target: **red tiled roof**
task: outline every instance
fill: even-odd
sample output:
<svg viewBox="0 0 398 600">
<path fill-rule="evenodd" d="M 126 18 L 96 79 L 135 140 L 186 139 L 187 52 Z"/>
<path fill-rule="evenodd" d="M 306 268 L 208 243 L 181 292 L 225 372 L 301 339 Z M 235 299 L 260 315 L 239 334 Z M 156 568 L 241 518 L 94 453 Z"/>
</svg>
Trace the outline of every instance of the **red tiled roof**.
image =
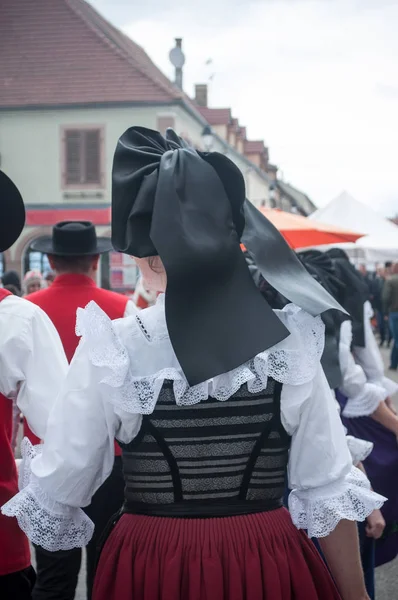
<svg viewBox="0 0 398 600">
<path fill-rule="evenodd" d="M 244 147 L 245 154 L 256 153 L 263 153 L 265 150 L 264 142 L 262 141 L 247 141 L 249 140 L 245 141 L 245 149 Z"/>
<path fill-rule="evenodd" d="M 189 99 L 155 66 L 144 50 L 100 16 L 85 0 L 1 0 L 0 35 L 0 107 L 46 106 L 94 103 L 143 102 L 166 103 L 181 99 L 189 103 Z"/>
<path fill-rule="evenodd" d="M 227 125 L 232 122 L 231 109 L 217 109 L 205 107 L 197 107 L 197 109 L 205 120 L 211 125 Z"/>
</svg>

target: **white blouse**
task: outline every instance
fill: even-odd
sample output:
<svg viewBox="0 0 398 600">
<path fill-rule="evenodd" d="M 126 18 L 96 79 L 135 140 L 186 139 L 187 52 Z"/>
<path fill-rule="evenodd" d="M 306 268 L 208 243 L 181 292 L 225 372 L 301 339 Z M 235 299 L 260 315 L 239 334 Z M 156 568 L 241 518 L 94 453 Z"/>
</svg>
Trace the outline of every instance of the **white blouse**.
<svg viewBox="0 0 398 600">
<path fill-rule="evenodd" d="M 368 382 L 375 384 L 384 388 L 386 392 L 386 396 L 392 396 L 398 392 L 398 384 L 392 380 L 384 376 L 384 365 L 381 353 L 372 329 L 371 320 L 373 316 L 373 310 L 369 301 L 364 304 L 364 319 L 365 347 L 362 348 L 354 346 L 353 351 L 356 361 L 362 368 L 367 378 Z"/>
<path fill-rule="evenodd" d="M 381 507 L 385 499 L 371 491 L 366 477 L 353 466 L 336 404 L 320 364 L 323 348 L 324 328 L 320 318 L 314 318 L 292 304 L 276 313 L 291 333 L 289 337 L 235 370 L 190 388 L 172 349 L 165 320 L 164 296 L 160 296 L 155 306 L 144 310 L 137 315 L 112 322 L 94 302 L 90 303 L 86 309 L 78 311 L 77 329 L 82 338 L 69 370 L 65 383 L 50 416 L 43 448 L 33 448 L 28 441 L 24 441 L 24 462 L 20 471 L 20 493 L 2 507 L 3 514 L 17 517 L 19 524 L 33 542 L 51 551 L 68 549 L 88 544 L 94 526 L 80 507 L 88 506 L 94 493 L 110 473 L 113 465 L 114 437 L 125 443 L 130 442 L 140 430 L 142 415 L 152 413 L 165 380 L 173 380 L 175 402 L 180 405 L 192 405 L 211 396 L 220 401 L 227 401 L 245 382 L 252 393 L 266 389 L 269 376 L 282 383 L 281 414 L 283 426 L 292 438 L 288 469 L 290 489 L 289 506 L 293 521 L 297 527 L 307 529 L 310 536 L 324 537 L 332 531 L 340 519 L 363 520 L 376 508 Z"/>
<path fill-rule="evenodd" d="M 372 315 L 371 304 L 365 303 L 365 348 L 354 347 L 352 352 L 352 321 L 343 322 L 340 332 L 339 356 L 343 380 L 340 390 L 348 399 L 342 415 L 349 418 L 371 415 L 377 408 L 379 404 L 389 396 L 395 394 L 398 390 L 398 384 L 384 376 L 384 364 L 376 340 L 371 327 L 370 319 Z"/>
<path fill-rule="evenodd" d="M 63 347 L 57 332 L 49 318 L 40 308 L 28 301 L 15 296 L 7 296 L 0 304 L 0 392 L 8 398 L 16 403 L 19 409 L 25 416 L 32 431 L 40 438 L 44 437 L 45 429 L 50 411 L 55 401 L 58 391 L 64 380 L 68 366 Z"/>
</svg>

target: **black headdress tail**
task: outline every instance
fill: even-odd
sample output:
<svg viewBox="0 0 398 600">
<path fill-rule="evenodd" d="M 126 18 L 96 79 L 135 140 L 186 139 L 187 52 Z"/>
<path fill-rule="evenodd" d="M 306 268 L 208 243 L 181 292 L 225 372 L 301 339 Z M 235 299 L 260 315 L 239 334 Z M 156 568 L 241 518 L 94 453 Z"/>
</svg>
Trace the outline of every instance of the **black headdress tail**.
<svg viewBox="0 0 398 600">
<path fill-rule="evenodd" d="M 330 310 L 322 314 L 322 318 L 325 326 L 325 346 L 321 361 L 328 382 L 331 389 L 336 389 L 341 385 L 342 377 L 339 352 L 340 330 L 342 321 L 350 317 L 334 310 Z M 332 260 L 324 253 L 314 250 L 301 252 L 298 256 L 311 275 L 334 297 L 338 300 L 342 297 L 345 291 L 345 286 L 336 276 Z"/>
<path fill-rule="evenodd" d="M 333 248 L 326 253 L 332 260 L 336 275 L 344 285 L 344 291 L 340 299 L 341 304 L 349 314 L 352 320 L 353 346 L 365 347 L 364 303 L 370 299 L 370 295 L 368 287 L 363 277 L 349 261 L 349 259 L 345 252 L 338 248 Z"/>
<path fill-rule="evenodd" d="M 191 386 L 236 368 L 289 335 L 288 331 L 265 301 L 255 286 L 240 247 L 241 240 L 253 256 L 265 278 L 287 297 L 313 314 L 318 314 L 332 307 L 341 308 L 308 274 L 275 228 L 245 198 L 245 188 L 243 176 L 231 160 L 219 153 L 201 153 L 189 147 L 170 130 L 164 139 L 158 132 L 133 126 L 119 138 L 114 158 L 112 200 L 112 241 L 116 250 L 138 257 L 160 255 L 167 274 L 166 319 L 171 342 L 182 369 Z"/>
</svg>

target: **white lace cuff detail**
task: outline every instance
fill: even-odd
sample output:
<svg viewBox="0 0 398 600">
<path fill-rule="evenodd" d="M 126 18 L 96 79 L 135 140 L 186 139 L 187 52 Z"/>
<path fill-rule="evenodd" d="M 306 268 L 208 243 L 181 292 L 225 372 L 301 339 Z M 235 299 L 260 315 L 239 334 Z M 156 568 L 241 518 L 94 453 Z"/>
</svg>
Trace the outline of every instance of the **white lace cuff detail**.
<svg viewBox="0 0 398 600">
<path fill-rule="evenodd" d="M 4 515 L 17 518 L 19 526 L 33 543 L 40 546 L 48 551 L 67 550 L 87 545 L 93 534 L 94 524 L 80 508 L 71 507 L 57 502 L 44 492 L 39 485 L 31 480 L 30 465 L 32 459 L 40 453 L 40 446 L 33 447 L 26 437 L 22 443 L 22 450 L 23 458 L 19 473 L 20 487 L 21 491 L 4 505 L 1 510 Z"/>
<path fill-rule="evenodd" d="M 126 412 L 138 414 L 152 414 L 165 380 L 173 381 L 173 390 L 177 405 L 193 405 L 211 397 L 220 401 L 225 401 L 238 391 L 241 386 L 247 384 L 250 393 L 257 393 L 267 388 L 268 376 L 282 383 L 292 385 L 299 385 L 309 382 L 314 378 L 324 348 L 324 327 L 320 317 L 313 317 L 294 305 L 288 305 L 283 312 L 283 321 L 293 334 L 275 346 L 260 353 L 250 361 L 227 373 L 215 377 L 190 388 L 174 354 L 169 340 L 169 364 L 174 366 L 156 370 L 152 375 L 139 375 L 139 364 L 135 361 L 134 370 L 130 363 L 129 353 L 116 333 L 111 321 L 95 303 L 91 302 L 84 310 L 78 309 L 76 332 L 89 344 L 89 357 L 93 365 L 103 369 L 105 374 L 100 382 L 113 388 L 107 395 L 113 405 Z M 156 350 L 156 343 L 163 343 L 168 334 L 162 323 L 153 338 L 154 354 Z M 145 320 L 139 324 L 151 343 L 151 334 L 145 328 Z M 139 350 L 134 353 L 139 356 Z"/>
<path fill-rule="evenodd" d="M 383 376 L 381 379 L 376 381 L 372 381 L 372 383 L 381 387 L 383 387 L 386 392 L 387 397 L 390 397 L 394 395 L 398 392 L 398 384 L 394 381 L 387 377 Z"/>
<path fill-rule="evenodd" d="M 373 450 L 374 444 L 371 442 L 348 435 L 346 437 L 347 443 L 352 459 L 354 466 L 356 466 L 367 458 Z"/>
<path fill-rule="evenodd" d="M 385 389 L 372 383 L 366 383 L 361 393 L 353 398 L 349 398 L 343 410 L 343 417 L 352 418 L 366 416 L 373 414 L 381 402 L 385 400 L 387 396 Z"/>
<path fill-rule="evenodd" d="M 383 496 L 371 491 L 369 481 L 361 471 L 353 467 L 350 473 L 343 479 L 324 486 L 320 488 L 305 490 L 293 490 L 289 497 L 289 508 L 293 522 L 298 529 L 307 529 L 309 537 L 321 538 L 330 534 L 335 528 L 340 520 L 363 521 L 376 509 L 380 509 L 386 500 Z"/>
</svg>

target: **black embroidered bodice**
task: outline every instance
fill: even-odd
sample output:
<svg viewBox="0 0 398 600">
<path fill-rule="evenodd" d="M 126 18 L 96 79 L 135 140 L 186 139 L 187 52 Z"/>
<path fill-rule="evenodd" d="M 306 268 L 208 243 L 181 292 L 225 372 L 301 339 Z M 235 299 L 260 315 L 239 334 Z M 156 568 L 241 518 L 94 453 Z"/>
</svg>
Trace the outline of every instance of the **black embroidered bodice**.
<svg viewBox="0 0 398 600">
<path fill-rule="evenodd" d="M 231 398 L 224 402 L 210 398 L 192 406 L 178 406 L 175 401 L 172 382 L 166 382 L 162 389 L 154 413 L 143 416 L 141 429 L 136 438 L 129 444 L 121 444 L 123 451 L 123 464 L 126 484 L 125 493 L 127 512 L 183 516 L 187 515 L 202 516 L 224 514 L 222 507 L 231 506 L 230 514 L 239 514 L 250 511 L 250 506 L 259 510 L 265 510 L 279 506 L 285 490 L 285 476 L 290 440 L 281 423 L 280 412 L 280 400 L 282 385 L 269 378 L 267 389 L 257 394 L 250 393 L 245 383 Z"/>
</svg>

